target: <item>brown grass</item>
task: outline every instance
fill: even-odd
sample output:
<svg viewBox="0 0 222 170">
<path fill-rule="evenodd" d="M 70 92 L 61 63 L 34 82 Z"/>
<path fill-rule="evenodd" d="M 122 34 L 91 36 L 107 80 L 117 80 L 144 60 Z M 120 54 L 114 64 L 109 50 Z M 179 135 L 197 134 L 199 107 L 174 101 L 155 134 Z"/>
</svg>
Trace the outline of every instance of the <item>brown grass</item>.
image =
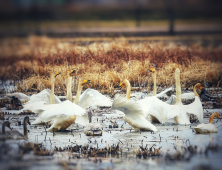
<svg viewBox="0 0 222 170">
<path fill-rule="evenodd" d="M 42 90 L 46 88 L 50 88 L 50 73 L 56 71 L 61 71 L 62 73 L 56 80 L 56 89 L 60 91 L 66 91 L 67 70 L 76 69 L 75 82 L 73 87 L 75 92 L 76 90 L 79 77 L 86 79 L 91 79 L 91 83 L 88 87 L 98 89 L 103 92 L 113 93 L 114 88 L 118 85 L 120 81 L 127 77 L 133 86 L 145 87 L 149 89 L 152 82 L 151 74 L 146 70 L 154 66 L 157 71 L 157 85 L 167 87 L 174 85 L 174 72 L 175 68 L 179 67 L 181 71 L 181 81 L 182 87 L 189 87 L 198 82 L 211 86 L 221 86 L 222 64 L 222 49 L 220 46 L 216 48 L 211 46 L 203 47 L 199 43 L 186 46 L 179 46 L 178 44 L 170 42 L 166 43 L 161 42 L 157 43 L 151 43 L 147 41 L 134 43 L 128 43 L 127 41 L 103 43 L 93 43 L 83 46 L 66 42 L 55 41 L 46 37 L 38 37 L 32 36 L 27 39 L 20 40 L 16 39 L 8 39 L 0 42 L 0 76 L 2 80 L 10 79 L 14 79 L 18 87 L 19 91 L 26 91 L 32 88 Z"/>
</svg>

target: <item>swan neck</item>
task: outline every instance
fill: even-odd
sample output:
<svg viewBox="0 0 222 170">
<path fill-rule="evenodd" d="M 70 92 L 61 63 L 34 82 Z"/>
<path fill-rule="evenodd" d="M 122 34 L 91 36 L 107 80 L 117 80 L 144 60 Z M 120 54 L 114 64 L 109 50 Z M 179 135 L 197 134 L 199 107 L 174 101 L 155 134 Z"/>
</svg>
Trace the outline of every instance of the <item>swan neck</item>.
<svg viewBox="0 0 222 170">
<path fill-rule="evenodd" d="M 77 93 L 75 98 L 74 103 L 78 105 L 80 96 L 83 86 L 82 87 L 81 83 L 79 83 Z"/>
<path fill-rule="evenodd" d="M 23 125 L 24 135 L 25 138 L 28 138 L 28 136 L 27 123 L 28 119 L 24 119 Z"/>
<path fill-rule="evenodd" d="M 131 88 L 129 81 L 126 85 L 127 90 L 126 97 L 128 101 L 130 99 L 131 89 Z"/>
<path fill-rule="evenodd" d="M 67 94 L 66 99 L 72 102 L 72 90 L 71 89 L 72 77 L 68 77 L 67 90 Z"/>
<path fill-rule="evenodd" d="M 2 133 L 5 134 L 5 121 L 2 125 Z"/>
<path fill-rule="evenodd" d="M 214 113 L 210 116 L 209 121 L 209 123 L 213 124 L 213 120 L 215 116 L 215 113 Z"/>
<path fill-rule="evenodd" d="M 181 91 L 180 78 L 180 74 L 175 74 L 176 86 L 176 104 L 182 103 L 181 100 Z"/>
<path fill-rule="evenodd" d="M 195 84 L 193 91 L 195 96 L 198 96 L 200 99 L 200 97 L 197 92 L 196 89 L 197 91 L 196 87 L 197 88 Z"/>
<path fill-rule="evenodd" d="M 51 78 L 51 87 L 50 100 L 51 104 L 55 104 L 54 92 L 54 88 L 55 78 Z"/>
<path fill-rule="evenodd" d="M 154 72 L 153 75 L 154 88 L 153 92 L 153 96 L 157 95 L 156 94 L 156 72 Z"/>
</svg>

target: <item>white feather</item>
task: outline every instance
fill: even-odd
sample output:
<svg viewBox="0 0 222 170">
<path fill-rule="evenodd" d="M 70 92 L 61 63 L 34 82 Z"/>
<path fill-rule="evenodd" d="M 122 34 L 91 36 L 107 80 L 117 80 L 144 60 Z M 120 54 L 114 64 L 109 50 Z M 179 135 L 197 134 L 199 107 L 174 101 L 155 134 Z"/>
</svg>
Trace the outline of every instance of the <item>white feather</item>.
<svg viewBox="0 0 222 170">
<path fill-rule="evenodd" d="M 127 101 L 127 100 L 125 97 L 121 96 L 118 94 L 116 94 L 112 105 L 112 109 L 115 110 L 119 110 L 125 113 L 125 115 L 124 120 L 132 126 L 133 126 L 136 131 L 141 130 L 146 130 L 157 131 L 156 127 L 149 122 L 144 117 L 143 111 L 141 106 L 138 102 L 130 100 L 131 101 Z"/>
<path fill-rule="evenodd" d="M 77 116 L 81 116 L 85 114 L 85 110 L 79 106 L 74 103 L 73 103 L 68 100 L 67 100 L 62 103 L 58 104 L 54 104 L 46 105 L 45 106 L 40 109 L 42 109 L 44 110 L 40 116 L 31 124 L 38 124 L 42 122 L 47 122 L 52 120 L 55 119 L 64 119 L 69 118 L 67 117 L 75 115 Z M 81 123 L 80 121 L 79 123 Z"/>
<path fill-rule="evenodd" d="M 46 89 L 42 91 L 37 94 L 33 94 L 30 98 L 30 100 L 25 104 L 28 104 L 36 102 L 43 101 L 47 104 L 51 104 L 50 99 L 50 95 L 51 91 L 50 89 Z M 54 94 L 55 100 L 56 103 L 61 103 L 60 99 L 55 95 Z"/>
<path fill-rule="evenodd" d="M 198 133 L 217 133 L 218 131 L 218 130 L 215 125 L 214 125 L 210 123 L 206 124 L 200 124 L 196 127 L 194 127 L 195 132 Z"/>
<path fill-rule="evenodd" d="M 103 95 L 99 92 L 96 90 L 88 88 L 88 89 L 84 91 L 80 97 L 80 99 L 78 105 L 85 109 L 91 106 L 97 105 L 98 106 L 111 106 L 112 104 L 112 103 L 111 99 L 110 99 Z"/>
</svg>

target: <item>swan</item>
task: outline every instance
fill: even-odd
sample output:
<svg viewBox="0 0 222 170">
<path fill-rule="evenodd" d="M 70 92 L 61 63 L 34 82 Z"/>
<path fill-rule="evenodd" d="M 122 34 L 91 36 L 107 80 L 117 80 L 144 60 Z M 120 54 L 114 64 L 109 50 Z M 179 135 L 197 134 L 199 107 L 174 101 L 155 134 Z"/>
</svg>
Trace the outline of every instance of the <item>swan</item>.
<svg viewBox="0 0 222 170">
<path fill-rule="evenodd" d="M 196 94 L 197 95 L 195 99 L 194 103 L 193 103 L 189 105 L 183 105 L 181 101 L 181 97 L 180 76 L 180 72 L 178 68 L 177 68 L 175 72 L 176 86 L 176 101 L 175 105 L 170 105 L 160 100 L 155 96 L 151 97 L 147 97 L 137 102 L 141 103 L 141 107 L 143 107 L 144 115 L 148 119 L 150 114 L 151 116 L 151 122 L 161 123 L 165 123 L 168 119 L 173 118 L 174 118 L 175 122 L 179 124 L 190 124 L 189 117 L 188 113 L 189 114 L 194 114 L 198 116 L 199 121 L 203 121 L 203 114 L 202 105 L 200 101 L 197 93 L 194 94 Z M 196 87 L 200 85 L 196 85 L 194 89 L 194 90 L 196 93 Z"/>
<path fill-rule="evenodd" d="M 210 133 L 217 133 L 218 131 L 218 130 L 214 124 L 213 126 L 213 118 L 215 117 L 220 118 L 219 114 L 216 112 L 215 112 L 210 116 L 209 123 L 207 124 L 203 124 L 203 123 L 198 125 L 197 127 L 194 127 L 194 129 L 197 134 Z"/>
<path fill-rule="evenodd" d="M 51 75 L 51 90 L 49 89 L 45 89 L 37 94 L 34 94 L 31 96 L 29 101 L 23 105 L 23 109 L 20 111 L 31 110 L 33 112 L 37 113 L 41 113 L 42 111 L 39 110 L 43 104 L 56 104 L 61 103 L 60 99 L 55 95 L 54 94 L 54 85 L 56 77 L 62 73 L 60 72 L 56 72 L 52 74 Z M 38 110 L 40 111 L 38 112 L 37 110 Z"/>
<path fill-rule="evenodd" d="M 70 101 L 72 101 L 73 100 L 71 87 L 72 85 L 72 76 L 74 72 L 75 74 L 75 70 L 70 70 L 72 71 L 68 72 L 68 79 L 67 88 L 67 92 L 66 99 Z"/>
<path fill-rule="evenodd" d="M 16 130 L 11 128 L 10 123 L 9 121 L 5 121 L 2 125 L 2 133 L 6 135 L 13 137 L 11 138 L 20 139 L 27 139 L 28 137 L 27 122 L 30 126 L 29 118 L 30 117 L 26 116 L 23 121 L 23 131 L 24 133 L 22 134 L 18 131 Z M 5 127 L 8 127 L 12 130 L 7 130 L 6 132 Z"/>
<path fill-rule="evenodd" d="M 147 69 L 151 72 L 152 72 L 153 79 L 154 87 L 153 92 L 153 96 L 157 95 L 156 94 L 156 72 L 155 68 L 150 68 L 152 69 Z"/>
<path fill-rule="evenodd" d="M 143 111 L 141 107 L 138 103 L 137 101 L 129 100 L 130 95 L 129 91 L 126 92 L 128 92 L 125 98 L 119 94 L 116 94 L 114 98 L 114 100 L 111 109 L 121 111 L 125 113 L 125 115 L 123 118 L 125 121 L 135 129 L 135 131 L 140 131 L 138 130 L 144 131 L 149 130 L 147 131 L 152 131 L 156 132 L 157 131 L 156 127 L 144 118 Z M 126 89 L 128 90 L 128 88 Z"/>
<path fill-rule="evenodd" d="M 157 95 L 153 96 L 146 97 L 143 99 L 137 101 L 140 106 L 141 104 L 142 112 L 144 113 L 144 117 L 147 119 L 151 119 L 151 122 L 160 123 L 165 123 L 167 120 L 167 111 L 163 112 L 164 110 L 163 108 L 159 108 L 159 106 L 157 105 L 161 105 L 163 103 L 164 103 L 163 105 L 169 105 L 158 99 L 159 95 L 158 93 Z M 126 79 L 125 78 L 121 84 L 120 82 L 120 86 L 126 86 L 127 90 L 126 96 L 127 100 L 129 100 L 131 91 L 131 87 L 130 82 Z M 162 95 L 170 90 L 172 90 L 172 88 L 170 88 L 165 90 L 160 94 L 162 97 Z M 152 107 L 151 103 L 152 103 L 154 99 L 158 104 L 153 107 Z M 152 114 L 149 113 L 152 112 Z"/>
<path fill-rule="evenodd" d="M 79 98 L 81 91 L 82 87 L 86 84 L 90 82 L 90 80 L 83 80 L 83 82 L 80 78 L 79 81 L 78 90 L 74 102 L 72 102 L 69 100 L 67 100 L 59 104 L 49 105 L 47 105 L 44 109 L 46 110 L 42 112 L 42 114 L 31 124 L 39 124 L 43 122 L 47 122 L 53 120 L 54 120 L 53 124 L 51 126 L 47 131 L 56 131 L 65 130 L 74 122 L 84 125 L 85 125 L 89 122 L 88 117 L 85 113 L 86 113 L 85 109 L 84 109 L 78 105 Z"/>
</svg>

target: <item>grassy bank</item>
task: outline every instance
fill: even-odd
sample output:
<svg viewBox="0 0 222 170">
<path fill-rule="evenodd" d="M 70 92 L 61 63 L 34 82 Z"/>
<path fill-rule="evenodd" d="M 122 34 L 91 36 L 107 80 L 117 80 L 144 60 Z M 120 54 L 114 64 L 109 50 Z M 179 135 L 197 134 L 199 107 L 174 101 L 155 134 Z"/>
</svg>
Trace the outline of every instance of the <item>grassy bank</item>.
<svg viewBox="0 0 222 170">
<path fill-rule="evenodd" d="M 188 45 L 179 45 L 174 42 L 154 42 L 144 41 L 135 43 L 126 41 L 97 42 L 80 45 L 48 38 L 31 36 L 27 39 L 8 39 L 1 42 L 0 51 L 0 76 L 2 80 L 10 79 L 14 79 L 19 91 L 27 91 L 33 88 L 40 90 L 50 87 L 50 73 L 57 71 L 63 72 L 57 79 L 55 86 L 58 91 L 66 91 L 66 87 L 67 71 L 74 69 L 76 70 L 75 80 L 73 86 L 75 92 L 79 77 L 86 79 L 91 79 L 91 83 L 87 87 L 98 89 L 102 92 L 113 93 L 114 88 L 118 86 L 119 82 L 125 78 L 129 79 L 132 85 L 142 87 L 148 90 L 152 90 L 152 75 L 146 70 L 154 67 L 157 71 L 157 85 L 164 87 L 168 87 L 174 85 L 174 72 L 175 68 L 179 67 L 181 71 L 181 83 L 182 87 L 190 87 L 198 82 L 208 86 L 221 86 L 222 64 L 222 49 L 220 46 L 214 47 L 210 45 L 203 47 L 199 43 Z"/>
</svg>

